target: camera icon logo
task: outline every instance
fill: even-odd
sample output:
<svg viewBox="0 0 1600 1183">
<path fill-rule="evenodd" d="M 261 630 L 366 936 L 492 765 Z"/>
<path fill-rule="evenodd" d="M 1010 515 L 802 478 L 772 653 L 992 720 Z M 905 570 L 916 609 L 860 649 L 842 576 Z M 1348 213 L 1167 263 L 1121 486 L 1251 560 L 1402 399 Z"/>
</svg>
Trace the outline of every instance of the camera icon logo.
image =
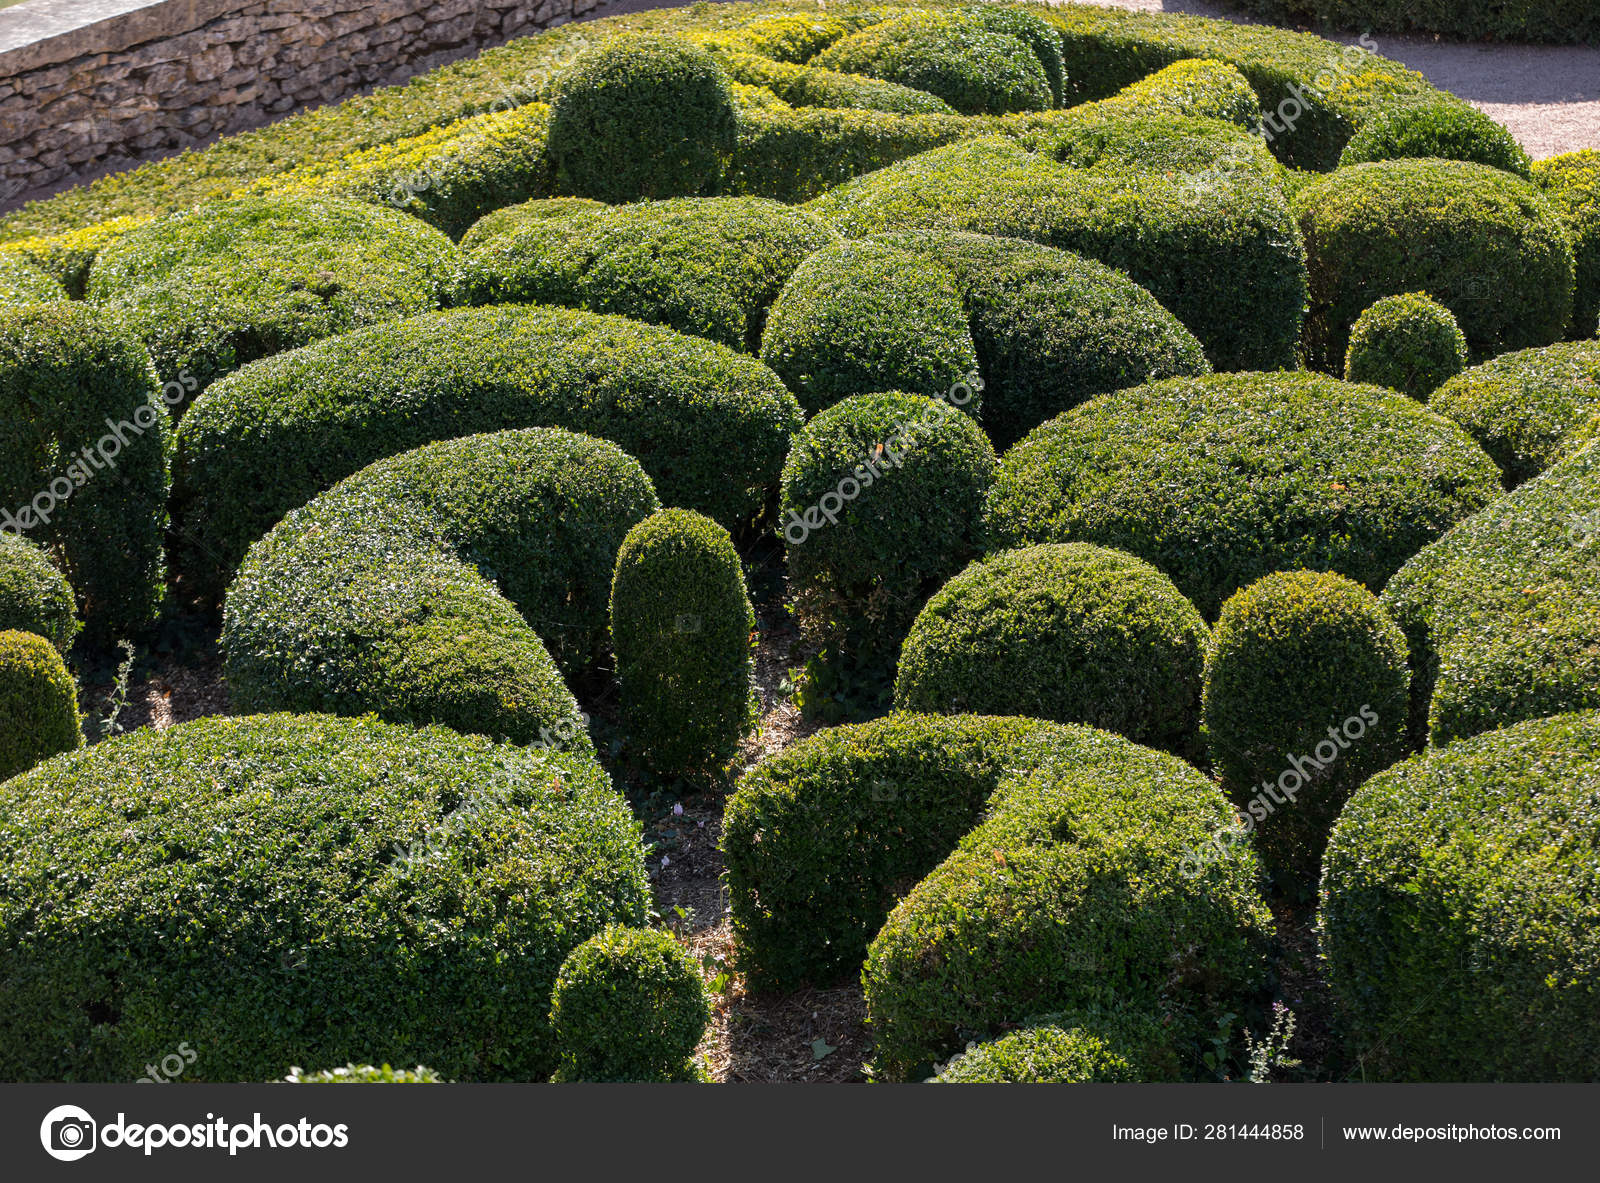
<svg viewBox="0 0 1600 1183">
<path fill-rule="evenodd" d="M 41 1143 L 48 1154 L 58 1161 L 76 1161 L 93 1152 L 97 1146 L 97 1123 L 84 1109 L 73 1105 L 62 1105 L 51 1110 L 45 1115 L 40 1128 Z"/>
</svg>

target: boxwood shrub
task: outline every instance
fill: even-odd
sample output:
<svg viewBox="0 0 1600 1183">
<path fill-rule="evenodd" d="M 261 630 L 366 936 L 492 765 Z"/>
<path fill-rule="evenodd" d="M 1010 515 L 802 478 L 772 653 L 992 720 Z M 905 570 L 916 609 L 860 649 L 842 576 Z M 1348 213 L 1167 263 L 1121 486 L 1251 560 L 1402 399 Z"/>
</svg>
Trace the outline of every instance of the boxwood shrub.
<svg viewBox="0 0 1600 1183">
<path fill-rule="evenodd" d="M 904 114 L 957 114 L 948 103 L 928 92 L 864 76 L 816 67 L 796 65 L 746 53 L 721 53 L 716 58 L 734 81 L 767 89 L 792 106 L 873 110 Z"/>
<path fill-rule="evenodd" d="M 850 242 L 818 250 L 793 270 L 773 304 L 760 343 L 760 358 L 783 379 L 810 415 L 853 395 L 894 389 L 938 398 L 978 366 L 975 347 L 954 277 L 936 262 L 881 243 Z"/>
<path fill-rule="evenodd" d="M 1435 158 L 1473 162 L 1510 172 L 1526 180 L 1532 180 L 1532 160 L 1508 130 L 1501 124 L 1463 100 L 1442 94 L 1399 104 L 1373 118 L 1355 134 L 1340 157 L 1340 168 L 1362 163 L 1409 158 Z"/>
<path fill-rule="evenodd" d="M 535 428 L 444 441 L 376 462 L 295 512 L 252 548 L 227 597 L 223 641 L 232 700 L 240 709 L 375 713 L 396 722 L 443 722 L 459 730 L 529 742 L 558 725 L 572 730 L 578 711 L 547 650 L 569 674 L 585 669 L 602 647 L 612 565 L 628 529 L 660 506 L 642 468 L 612 444 L 560 430 Z"/>
<path fill-rule="evenodd" d="M 1600 15 L 1582 0 L 1229 0 L 1227 5 L 1279 23 L 1310 21 L 1345 29 L 1361 29 L 1390 33 L 1430 33 L 1461 41 L 1499 40 L 1568 43 L 1600 40 Z"/>
<path fill-rule="evenodd" d="M 998 451 L 1007 448 L 1041 422 L 1096 395 L 1158 379 L 1210 371 L 1199 343 L 1154 297 L 1118 271 L 1078 255 L 1022 240 L 948 231 L 906 231 L 883 236 L 879 241 L 940 263 L 954 276 L 973 338 L 980 373 L 985 384 L 979 419 Z"/>
<path fill-rule="evenodd" d="M 1066 723 L 1086 723 L 1155 746 L 1184 751 L 1195 739 L 1203 667 L 1209 632 L 1199 613 L 1157 569 L 1128 554 L 1082 543 L 1033 547 L 999 553 L 972 565 L 937 592 L 920 612 L 902 648 L 895 687 L 895 708 L 914 712 L 1028 716 Z"/>
<path fill-rule="evenodd" d="M 1413 741 L 1441 744 L 1525 719 L 1600 706 L 1600 516 L 1600 449 L 1591 446 L 1552 467 L 1465 521 L 1411 559 L 1384 589 L 1382 601 L 1406 634 L 1411 656 Z"/>
<path fill-rule="evenodd" d="M 1533 167 L 1534 179 L 1566 226 L 1571 238 L 1575 259 L 1575 290 L 1573 316 L 1569 335 L 1575 339 L 1591 337 L 1600 323 L 1600 149 L 1593 148 L 1536 161 Z"/>
<path fill-rule="evenodd" d="M 666 502 L 696 509 L 734 530 L 754 520 L 765 507 L 802 414 L 776 375 L 754 360 L 706 341 L 618 317 L 538 306 L 459 309 L 363 330 L 257 363 L 211 388 L 179 425 L 173 510 L 179 526 L 179 566 L 192 593 L 211 599 L 220 594 L 248 547 L 286 513 L 366 464 L 435 440 L 523 426 L 557 426 L 609 439 L 639 460 Z"/>
<path fill-rule="evenodd" d="M 809 206 L 850 237 L 907 229 L 950 229 L 1029 239 L 1096 259 L 1124 272 L 1148 290 L 1200 340 L 1212 365 L 1222 369 L 1289 367 L 1295 365 L 1307 282 L 1303 249 L 1281 190 L 1247 170 L 1224 169 L 1197 176 L 1160 172 L 1108 158 L 1101 168 L 1074 168 L 1012 142 L 986 138 L 932 150 L 842 185 Z M 1238 130 L 1225 128 L 1231 143 Z"/>
<path fill-rule="evenodd" d="M 1128 551 L 1162 569 L 1209 620 L 1234 591 L 1277 569 L 1333 570 L 1376 590 L 1414 553 L 1499 495 L 1499 479 L 1492 461 L 1459 427 L 1399 394 L 1310 374 L 1220 374 L 1160 382 L 1099 397 L 1041 426 L 1006 453 L 985 508 L 990 549 L 1081 540 Z"/>
<path fill-rule="evenodd" d="M 80 630 L 73 592 L 66 579 L 38 546 L 11 532 L 0 530 L 0 630 L 14 630 L 41 635 L 65 655 Z"/>
<path fill-rule="evenodd" d="M 59 653 L 47 639 L 34 633 L 0 629 L 0 782 L 20 774 L 50 756 L 75 749 L 83 744 L 76 686 Z"/>
<path fill-rule="evenodd" d="M 152 1057 L 185 1041 L 202 1051 L 190 1078 L 215 1081 L 274 1080 L 292 1063 L 424 1062 L 453 1080 L 544 1079 L 557 1067 L 547 1010 L 558 968 L 574 946 L 611 923 L 644 924 L 650 900 L 638 823 L 591 756 L 547 750 L 522 750 L 438 728 L 415 730 L 362 719 L 278 715 L 203 719 L 161 731 L 147 728 L 56 759 L 3 786 L 0 816 L 0 974 L 7 983 L 7 1021 L 0 1029 L 0 1076 L 10 1080 L 127 1081 Z"/>
<path fill-rule="evenodd" d="M 968 1049 L 951 1060 L 929 1083 L 981 1084 L 986 1083 L 1140 1083 L 1171 1082 L 1180 1079 L 1178 1061 L 1168 1032 L 1148 1017 L 1117 1011 L 1086 1015 L 1049 1015 L 1031 1020 L 1028 1025 L 991 1041 L 968 1045 Z"/>
<path fill-rule="evenodd" d="M 788 278 L 807 256 L 837 241 L 837 235 L 812 215 L 774 201 L 754 198 L 683 198 L 530 219 L 514 230 L 503 230 L 470 253 L 461 278 L 462 303 L 519 302 L 561 305 L 626 316 L 703 337 L 752 354 L 758 349 L 767 311 Z"/>
<path fill-rule="evenodd" d="M 712 187 L 734 145 L 737 118 L 729 77 L 706 50 L 678 37 L 623 33 L 607 39 L 585 52 L 559 79 L 551 106 L 549 150 L 556 167 L 557 191 L 612 202 L 699 195 Z"/>
<path fill-rule="evenodd" d="M 1314 896 L 1326 837 L 1343 804 L 1367 777 L 1400 759 L 1407 751 L 1409 678 L 1406 639 L 1369 590 L 1336 574 L 1300 570 L 1268 574 L 1224 602 L 1206 659 L 1203 721 L 1212 763 L 1281 892 L 1304 901 Z"/>
<path fill-rule="evenodd" d="M 293 1067 L 284 1079 L 284 1083 L 309 1084 L 414 1084 L 447 1083 L 434 1070 L 421 1065 L 411 1069 L 396 1069 L 386 1063 L 379 1066 L 352 1063 L 338 1068 L 308 1071 Z"/>
<path fill-rule="evenodd" d="M 146 343 L 164 381 L 190 374 L 201 387 L 249 361 L 379 321 L 412 315 L 439 306 L 448 295 L 460 254 L 441 233 L 398 211 L 335 197 L 253 196 L 221 202 L 161 218 L 131 231 L 101 249 L 87 278 L 87 296 L 125 320 Z"/>
<path fill-rule="evenodd" d="M 803 7 L 797 12 L 761 17 L 707 35 L 707 41 L 717 47 L 758 55 L 781 62 L 799 64 L 808 61 L 830 44 L 851 32 L 853 24 L 813 7 Z M 860 21 L 860 16 L 853 16 L 851 21 Z"/>
<path fill-rule="evenodd" d="M 1383 296 L 1422 290 L 1452 310 L 1476 358 L 1554 342 L 1563 336 L 1572 313 L 1573 257 L 1566 229 L 1534 186 L 1499 169 L 1457 160 L 1392 160 L 1343 168 L 1299 192 L 1294 202 L 1309 259 L 1311 303 L 1306 329 L 1309 360 L 1317 368 L 1332 370 L 1344 359 L 1351 325 L 1362 311 Z"/>
<path fill-rule="evenodd" d="M 1499 464 L 1510 488 L 1540 473 L 1559 457 L 1565 437 L 1600 411 L 1600 339 L 1507 353 L 1462 373 L 1442 385 L 1429 400 L 1429 408 L 1458 422 Z"/>
<path fill-rule="evenodd" d="M 1466 369 L 1470 354 L 1465 337 L 1450 310 L 1421 292 L 1384 297 L 1362 312 L 1352 328 L 1344 365 L 1345 381 L 1385 386 L 1424 402 L 1441 383 Z"/>
<path fill-rule="evenodd" d="M 873 1069 L 884 1079 L 921 1079 L 929 1066 L 975 1040 L 990 1039 L 1040 1013 L 1129 1007 L 1169 1027 L 1176 1045 L 1213 1030 L 1217 1013 L 1241 1010 L 1264 984 L 1271 919 L 1255 885 L 1261 869 L 1248 843 L 1233 844 L 1205 863 L 1185 859 L 1233 820 L 1232 808 L 1217 786 L 1181 760 L 1092 728 L 1063 726 L 1043 760 L 1003 779 L 990 798 L 982 821 L 896 905 L 870 947 L 862 978 L 876 1051 Z"/>
<path fill-rule="evenodd" d="M 632 526 L 617 552 L 610 599 L 611 632 L 627 742 L 657 774 L 685 776 L 717 772 L 731 757 L 752 715 L 751 638 L 756 626 L 738 554 L 724 528 L 692 511 L 668 508 Z"/>
<path fill-rule="evenodd" d="M 826 729 L 797 742 L 743 775 L 725 807 L 722 840 L 738 964 L 753 989 L 789 992 L 804 984 L 828 986 L 860 969 L 867 947 L 899 895 L 938 864 L 981 816 L 985 804 L 1009 769 L 1036 765 L 1052 745 L 1067 742 L 1066 729 L 1036 719 L 923 716 L 895 714 L 864 723 Z"/>
<path fill-rule="evenodd" d="M 1059 104 L 1059 93 L 1052 93 L 1052 73 L 1058 84 L 1062 74 L 1059 45 L 1039 18 L 1028 11 L 998 12 L 987 18 L 980 9 L 956 11 L 912 11 L 872 24 L 830 45 L 812 60 L 811 64 L 847 73 L 867 75 L 934 94 L 964 115 L 991 114 L 1051 108 Z"/>
<path fill-rule="evenodd" d="M 13 252 L 0 252 L 0 307 L 22 304 L 47 302 L 67 299 L 67 294 L 63 287 L 47 273 Z"/>
<path fill-rule="evenodd" d="M 1245 76 L 1226 62 L 1195 58 L 1174 62 L 1107 98 L 1073 108 L 1068 120 L 1097 119 L 1113 114 L 1133 117 L 1146 125 L 1171 116 L 1201 117 L 1227 121 L 1254 133 L 1261 130 L 1261 103 Z"/>
<path fill-rule="evenodd" d="M 1329 841 L 1318 930 L 1330 986 L 1350 1046 L 1368 1078 L 1437 1081 L 1591 1081 L 1600 1052 L 1600 1021 L 1592 994 L 1600 963 L 1591 917 L 1600 889 L 1600 837 L 1592 823 L 1596 779 L 1600 774 L 1600 712 L 1591 710 L 1531 720 L 1423 753 L 1370 780 L 1348 804 Z"/>
<path fill-rule="evenodd" d="M 0 532 L 24 533 L 57 556 L 79 600 L 89 639 L 97 645 L 140 634 L 154 622 L 164 595 L 163 538 L 168 488 L 168 413 L 147 351 L 131 333 L 93 306 L 64 302 L 0 310 L 0 423 Z"/>
<path fill-rule="evenodd" d="M 90 266 L 101 248 L 149 220 L 148 215 L 115 218 L 56 234 L 17 239 L 0 245 L 0 259 L 18 259 L 53 277 L 72 299 L 82 298 Z M 61 295 L 52 288 L 47 299 L 59 299 Z M 37 281 L 28 279 L 30 287 Z"/>
<path fill-rule="evenodd" d="M 780 533 L 786 545 L 790 591 L 803 628 L 847 668 L 855 664 L 864 671 L 891 668 L 906 630 L 928 596 L 977 553 L 984 497 L 996 471 L 993 447 L 971 418 L 945 402 L 894 392 L 848 398 L 813 418 L 797 436 L 780 479 Z"/>
<path fill-rule="evenodd" d="M 527 225 L 550 219 L 564 219 L 580 214 L 604 210 L 608 208 L 604 203 L 585 198 L 565 197 L 553 197 L 528 200 L 494 210 L 473 223 L 460 239 L 462 249 L 470 252 L 490 241 L 504 235 L 515 233 Z"/>
<path fill-rule="evenodd" d="M 552 993 L 550 1019 L 559 1058 L 555 1081 L 660 1082 L 694 1079 L 696 1074 L 691 1059 L 712 1017 L 711 1000 L 695 963 L 668 932 L 612 925 L 577 946 L 562 965 Z"/>
</svg>

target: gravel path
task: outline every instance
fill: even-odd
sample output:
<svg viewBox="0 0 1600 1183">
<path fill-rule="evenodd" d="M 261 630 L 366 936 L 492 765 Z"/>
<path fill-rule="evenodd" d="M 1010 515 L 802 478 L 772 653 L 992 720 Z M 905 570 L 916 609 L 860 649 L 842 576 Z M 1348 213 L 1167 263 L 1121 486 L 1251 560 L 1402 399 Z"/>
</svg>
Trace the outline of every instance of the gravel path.
<svg viewBox="0 0 1600 1183">
<path fill-rule="evenodd" d="M 1483 45 L 1447 42 L 1430 38 L 1373 35 L 1380 53 L 1419 71 L 1435 85 L 1466 99 L 1506 126 L 1533 157 L 1540 158 L 1585 148 L 1600 148 L 1600 48 L 1565 46 Z M 1247 19 L 1203 0 L 1086 0 L 1102 6 L 1139 11 L 1185 13 L 1243 22 Z M 1333 38 L 1353 43 L 1355 35 Z"/>
</svg>

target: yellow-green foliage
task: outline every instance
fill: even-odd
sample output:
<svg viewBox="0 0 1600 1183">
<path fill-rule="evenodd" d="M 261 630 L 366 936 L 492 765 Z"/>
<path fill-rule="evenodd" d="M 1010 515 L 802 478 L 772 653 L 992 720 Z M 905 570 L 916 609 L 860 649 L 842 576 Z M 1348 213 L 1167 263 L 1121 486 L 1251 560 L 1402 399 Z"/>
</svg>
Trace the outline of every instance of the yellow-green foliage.
<svg viewBox="0 0 1600 1183">
<path fill-rule="evenodd" d="M 75 685 L 59 654 L 49 641 L 37 634 L 15 631 L 0 631 L 0 781 L 24 772 L 47 757 L 82 746 L 82 740 Z"/>
<path fill-rule="evenodd" d="M 147 215 L 118 217 L 54 235 L 25 238 L 0 246 L 0 254 L 13 254 L 54 277 L 73 298 L 82 298 L 89 269 L 101 248 L 152 219 Z"/>
</svg>

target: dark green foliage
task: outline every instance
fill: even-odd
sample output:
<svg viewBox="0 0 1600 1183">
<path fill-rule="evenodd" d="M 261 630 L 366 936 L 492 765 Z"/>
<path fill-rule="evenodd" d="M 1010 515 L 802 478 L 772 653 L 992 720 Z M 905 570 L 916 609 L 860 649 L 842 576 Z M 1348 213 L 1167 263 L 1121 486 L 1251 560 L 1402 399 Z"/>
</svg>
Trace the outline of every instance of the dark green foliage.
<svg viewBox="0 0 1600 1183">
<path fill-rule="evenodd" d="M 1423 290 L 1453 312 L 1476 358 L 1560 340 L 1572 314 L 1573 255 L 1566 231 L 1550 206 L 1532 185 L 1498 169 L 1460 161 L 1396 160 L 1345 167 L 1299 193 L 1294 203 L 1309 258 L 1311 305 L 1306 330 L 1309 360 L 1316 368 L 1334 371 L 1345 356 L 1350 328 L 1360 313 L 1383 296 Z"/>
<path fill-rule="evenodd" d="M 1600 894 L 1600 831 L 1594 824 L 1596 778 L 1600 775 L 1600 713 L 1593 710 L 1536 719 L 1428 751 L 1370 780 L 1348 804 L 1329 841 L 1318 935 L 1346 1037 L 1367 1078 L 1439 1081 L 1593 1081 L 1600 1056 L 1600 1013 L 1594 1005 L 1594 984 L 1600 970 L 1594 911 Z"/>
<path fill-rule="evenodd" d="M 759 354 L 793 391 L 808 414 L 814 414 L 850 396 L 894 389 L 939 398 L 978 367 L 975 348 L 954 276 L 936 262 L 880 243 L 851 242 L 816 251 L 795 269 L 772 306 Z"/>
<path fill-rule="evenodd" d="M 307 1072 L 295 1067 L 284 1079 L 285 1083 L 308 1084 L 415 1084 L 446 1083 L 434 1070 L 420 1065 L 413 1069 L 395 1069 L 386 1063 L 379 1066 L 352 1063 L 339 1068 Z"/>
<path fill-rule="evenodd" d="M 797 435 L 780 480 L 781 534 L 786 544 L 791 592 L 803 626 L 835 655 L 871 668 L 891 667 L 906 630 L 929 594 L 967 563 L 977 551 L 983 500 L 995 473 L 994 449 L 970 417 L 946 403 L 899 392 L 851 397 L 819 414 Z"/>
<path fill-rule="evenodd" d="M 1370 776 L 1406 754 L 1409 678 L 1405 637 L 1368 590 L 1340 575 L 1302 570 L 1269 574 L 1233 595 L 1222 607 L 1206 662 L 1203 719 L 1212 762 L 1280 891 L 1302 900 L 1314 897 L 1326 837 L 1346 799 Z"/>
<path fill-rule="evenodd" d="M 575 703 L 546 647 L 569 673 L 585 669 L 602 645 L 612 562 L 629 528 L 659 507 L 639 464 L 609 443 L 542 427 L 443 441 L 375 463 L 293 513 L 252 548 L 227 596 L 223 641 L 232 700 L 240 709 L 375 713 L 391 722 L 444 723 L 458 730 L 528 742 L 558 733 L 580 746 L 587 743 Z"/>
<path fill-rule="evenodd" d="M 0 252 L 0 307 L 20 304 L 50 302 L 67 299 L 67 292 L 50 275 L 22 257 L 12 252 Z"/>
<path fill-rule="evenodd" d="M 63 654 L 69 649 L 80 628 L 72 588 L 40 548 L 11 532 L 0 530 L 0 630 L 17 630 L 43 636 Z"/>
<path fill-rule="evenodd" d="M 766 88 L 794 107 L 873 110 L 902 114 L 956 114 L 953 108 L 941 99 L 924 91 L 854 74 L 781 62 L 745 53 L 718 54 L 717 59 L 734 81 Z"/>
<path fill-rule="evenodd" d="M 1121 1012 L 1108 1012 L 1090 1015 L 1050 1015 L 1031 1020 L 1029 1025 L 986 1043 L 969 1045 L 965 1052 L 951 1060 L 929 1083 L 1136 1083 L 1171 1082 L 1179 1079 L 1178 1065 L 1169 1034 L 1150 1018 Z"/>
<path fill-rule="evenodd" d="M 200 1052 L 187 1078 L 212 1081 L 275 1080 L 293 1063 L 426 1062 L 453 1080 L 543 1080 L 557 1066 L 547 1009 L 557 970 L 573 946 L 612 923 L 643 924 L 651 902 L 639 826 L 592 756 L 519 749 L 435 727 L 419 731 L 365 720 L 279 715 L 199 720 L 162 731 L 146 728 L 49 762 L 0 788 L 0 977 L 7 981 L 6 1022 L 0 1026 L 0 1076 L 8 1080 L 128 1081 L 153 1057 L 185 1040 Z"/>
<path fill-rule="evenodd" d="M 936 95 L 962 114 L 974 115 L 1045 109 L 1058 105 L 1044 61 L 1049 59 L 1058 87 L 1061 74 L 1059 46 L 1046 43 L 1047 26 L 1030 13 L 1020 10 L 987 18 L 977 11 L 907 13 L 873 24 L 832 44 L 811 62 L 816 66 L 879 78 Z M 1021 31 L 1028 41 L 1011 34 Z"/>
<path fill-rule="evenodd" d="M 57 556 L 78 598 L 91 642 L 102 645 L 143 632 L 154 622 L 164 595 L 163 532 L 166 524 L 168 415 L 148 353 L 135 337 L 98 310 L 79 303 L 59 302 L 0 311 L 0 476 L 0 530 L 24 534 Z M 181 398 L 182 386 L 167 386 Z"/>
<path fill-rule="evenodd" d="M 1429 400 L 1429 408 L 1454 420 L 1478 441 L 1502 469 L 1509 488 L 1538 474 L 1560 457 L 1565 438 L 1600 412 L 1600 341 L 1592 340 L 1559 344 L 1505 354 L 1462 373 L 1442 385 Z"/>
<path fill-rule="evenodd" d="M 1411 654 L 1413 742 L 1426 738 L 1436 745 L 1526 719 L 1600 706 L 1600 450 L 1591 446 L 1536 477 L 1463 523 L 1411 559 L 1384 589 L 1383 602 L 1406 634 Z"/>
<path fill-rule="evenodd" d="M 576 947 L 562 965 L 552 994 L 550 1018 L 560 1062 L 554 1079 L 561 1081 L 618 1082 L 661 1082 L 695 1078 L 691 1058 L 712 1017 L 711 1000 L 696 966 L 682 947 L 666 932 L 613 925 Z"/>
<path fill-rule="evenodd" d="M 546 220 L 557 220 L 607 209 L 604 203 L 585 198 L 561 197 L 557 198 L 539 198 L 503 207 L 487 214 L 473 224 L 460 239 L 460 246 L 469 252 L 502 235 L 514 234 L 525 227 Z"/>
<path fill-rule="evenodd" d="M 639 460 L 666 502 L 697 509 L 733 530 L 758 517 L 771 494 L 793 433 L 801 424 L 799 407 L 775 375 L 754 360 L 703 340 L 616 317 L 538 306 L 462 309 L 364 330 L 258 363 L 212 388 L 185 417 L 178 432 L 174 510 L 180 529 L 179 565 L 193 594 L 218 597 L 249 546 L 288 511 L 370 462 L 440 439 L 525 426 L 558 426 L 608 439 Z"/>
<path fill-rule="evenodd" d="M 75 685 L 59 653 L 46 638 L 32 633 L 8 630 L 0 631 L 0 782 L 20 774 L 46 758 L 81 746 L 82 738 Z"/>
<path fill-rule="evenodd" d="M 611 590 L 611 631 L 627 739 L 634 752 L 658 774 L 686 776 L 716 772 L 731 758 L 751 716 L 751 637 L 756 625 L 737 552 L 724 528 L 692 511 L 667 509 L 635 525 L 619 548 Z"/>
<path fill-rule="evenodd" d="M 734 146 L 737 119 L 729 77 L 706 50 L 676 37 L 625 33 L 611 38 L 584 53 L 559 79 L 552 105 L 548 148 L 556 166 L 558 191 L 611 202 L 699 195 L 710 190 Z"/>
<path fill-rule="evenodd" d="M 1566 43 L 1592 42 L 1600 38 L 1600 15 L 1587 0 L 1227 0 L 1228 6 L 1280 23 L 1311 22 L 1343 29 L 1390 33 L 1430 33 L 1461 41 L 1497 40 Z"/>
<path fill-rule="evenodd" d="M 1492 461 L 1457 426 L 1401 395 L 1312 374 L 1221 374 L 1165 381 L 1100 397 L 1041 426 L 1004 456 L 985 512 L 991 550 L 1043 542 L 1085 541 L 1134 553 L 1164 571 L 1209 620 L 1233 592 L 1275 569 L 1334 570 L 1377 589 L 1408 557 L 1499 494 L 1499 480 Z"/>
<path fill-rule="evenodd" d="M 1369 162 L 1411 158 L 1436 158 L 1474 162 L 1511 172 L 1526 180 L 1532 180 L 1532 160 L 1505 127 L 1463 100 L 1441 95 L 1398 105 L 1372 119 L 1355 134 L 1340 157 L 1340 167 Z"/>
<path fill-rule="evenodd" d="M 1571 237 L 1575 260 L 1575 286 L 1574 309 L 1569 334 L 1574 339 L 1593 337 L 1600 314 L 1600 149 L 1586 149 L 1534 162 L 1533 175 L 1552 207 L 1562 219 Z"/>
<path fill-rule="evenodd" d="M 681 198 L 529 220 L 513 230 L 504 230 L 471 252 L 460 285 L 463 303 L 523 302 L 570 306 L 660 324 L 750 353 L 757 352 L 768 309 L 789 276 L 808 255 L 837 241 L 837 235 L 808 213 L 772 201 L 753 198 Z"/>
<path fill-rule="evenodd" d="M 1105 154 L 1097 168 L 1074 168 L 1005 140 L 977 140 L 930 151 L 840 186 L 810 206 L 849 237 L 907 229 L 950 229 L 1029 239 L 1093 258 L 1122 271 L 1147 289 L 1200 340 L 1212 365 L 1222 369 L 1290 367 L 1295 364 L 1306 286 L 1303 250 L 1281 190 L 1248 164 L 1236 168 L 1231 156 L 1242 133 L 1231 125 L 1215 124 L 1227 137 L 1185 163 L 1201 175 L 1193 176 L 1130 162 L 1119 154 Z"/>
<path fill-rule="evenodd" d="M 100 250 L 90 271 L 86 295 L 124 319 L 147 344 L 163 381 L 191 377 L 201 387 L 247 362 L 380 321 L 413 315 L 439 306 L 448 295 L 460 254 L 441 233 L 396 210 L 334 197 L 243 197 L 171 215 L 131 231 Z"/>
<path fill-rule="evenodd" d="M 895 708 L 928 713 L 1014 715 L 1093 725 L 1147 744 L 1183 751 L 1194 742 L 1208 630 L 1199 613 L 1158 570 L 1133 556 L 1083 543 L 1006 551 L 974 564 L 935 594 L 916 619 L 901 651 L 895 691 Z"/>
<path fill-rule="evenodd" d="M 1191 872 L 1184 859 L 1232 821 L 1232 808 L 1218 788 L 1182 760 L 1091 728 L 1064 726 L 1042 759 L 1005 776 L 989 799 L 982 822 L 894 908 L 870 947 L 862 979 L 876 1047 L 875 1071 L 886 1079 L 922 1078 L 930 1064 L 1043 1013 L 1128 1007 L 1168 1025 L 1175 1044 L 1193 1040 L 1223 1010 L 1238 1012 L 1264 983 L 1271 918 L 1256 889 L 1260 866 L 1248 845 L 1240 842 Z"/>
<path fill-rule="evenodd" d="M 1345 381 L 1390 387 L 1422 402 L 1442 383 L 1462 371 L 1469 362 L 1467 341 L 1450 311 L 1420 291 L 1382 298 L 1359 315 L 1352 329 L 1344 366 Z"/>
<path fill-rule="evenodd" d="M 722 841 L 739 966 L 755 988 L 786 992 L 807 983 L 825 987 L 859 969 L 870 941 L 900 894 L 937 865 L 975 823 L 1006 770 L 1038 764 L 1049 747 L 1065 741 L 1066 730 L 1039 720 L 893 715 L 866 723 L 826 729 L 787 748 L 743 776 L 725 808 Z"/>
<path fill-rule="evenodd" d="M 940 263 L 953 274 L 968 319 L 985 388 L 980 422 L 998 450 L 1004 450 L 1041 422 L 1093 396 L 1163 378 L 1210 370 L 1198 341 L 1144 289 L 1108 266 L 1063 251 L 1017 239 L 944 231 L 909 231 L 882 236 L 882 242 Z"/>
</svg>

